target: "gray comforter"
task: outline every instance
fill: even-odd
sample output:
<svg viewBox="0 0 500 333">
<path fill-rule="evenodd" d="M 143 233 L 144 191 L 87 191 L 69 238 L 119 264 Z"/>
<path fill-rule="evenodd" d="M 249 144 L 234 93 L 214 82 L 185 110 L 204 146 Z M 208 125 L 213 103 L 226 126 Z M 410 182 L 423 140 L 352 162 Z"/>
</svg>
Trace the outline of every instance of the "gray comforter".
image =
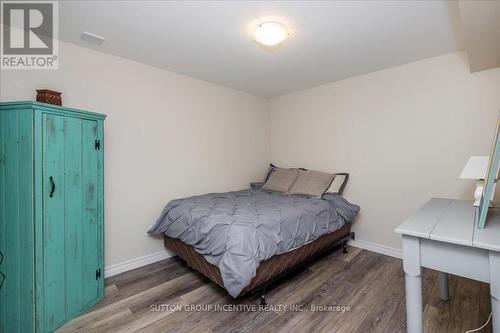
<svg viewBox="0 0 500 333">
<path fill-rule="evenodd" d="M 351 221 L 359 211 L 359 207 L 348 202 L 339 195 L 324 195 L 322 199 L 293 195 L 288 195 L 256 189 L 249 189 L 234 192 L 209 194 L 182 199 L 174 200 L 167 204 L 156 223 L 148 232 L 152 234 L 164 234 L 182 241 L 192 246 L 212 264 L 219 268 L 225 287 L 231 296 L 237 297 L 255 275 L 259 263 L 273 256 L 301 246 L 323 235 L 337 230 L 347 221 Z"/>
</svg>

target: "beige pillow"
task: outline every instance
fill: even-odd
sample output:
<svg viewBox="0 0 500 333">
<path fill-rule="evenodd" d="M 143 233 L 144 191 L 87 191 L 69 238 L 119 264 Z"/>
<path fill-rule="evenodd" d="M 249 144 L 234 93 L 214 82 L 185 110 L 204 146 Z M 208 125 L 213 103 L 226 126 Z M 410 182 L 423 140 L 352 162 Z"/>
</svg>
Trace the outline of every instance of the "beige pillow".
<svg viewBox="0 0 500 333">
<path fill-rule="evenodd" d="M 336 174 L 330 186 L 326 192 L 327 193 L 335 193 L 340 194 L 342 187 L 343 186 L 347 176 L 343 174 L 338 174 L 337 176 Z"/>
<path fill-rule="evenodd" d="M 320 172 L 316 171 L 309 171 L 299 170 L 299 173 L 297 179 L 288 192 L 290 194 L 300 194 L 307 195 L 315 197 L 321 197 L 322 195 L 330 185 L 335 175 Z"/>
<path fill-rule="evenodd" d="M 290 188 L 296 179 L 298 174 L 298 169 L 290 169 L 276 168 L 270 175 L 267 181 L 262 187 L 262 189 L 275 191 L 282 192 L 287 192 Z"/>
</svg>

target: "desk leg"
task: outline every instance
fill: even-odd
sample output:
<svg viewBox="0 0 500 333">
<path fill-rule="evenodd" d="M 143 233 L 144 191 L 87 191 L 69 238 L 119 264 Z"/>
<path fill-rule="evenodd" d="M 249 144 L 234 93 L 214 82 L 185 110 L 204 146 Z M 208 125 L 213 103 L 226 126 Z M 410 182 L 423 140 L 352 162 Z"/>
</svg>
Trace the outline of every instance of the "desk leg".
<svg viewBox="0 0 500 333">
<path fill-rule="evenodd" d="M 420 240 L 415 237 L 403 235 L 403 266 L 405 274 L 406 307 L 407 317 L 407 325 L 408 333 L 419 333 L 423 332 L 422 311 L 422 291 L 421 278 L 420 255 Z"/>
<path fill-rule="evenodd" d="M 438 285 L 440 297 L 440 299 L 444 301 L 448 301 L 449 299 L 449 291 L 448 278 L 448 274 L 443 272 L 438 272 L 438 278 L 437 276 L 438 281 Z"/>
<path fill-rule="evenodd" d="M 418 333 L 422 332 L 422 295 L 421 276 L 411 276 L 405 272 L 406 307 L 407 315 L 407 321 L 408 333 Z"/>
<path fill-rule="evenodd" d="M 490 277 L 490 292 L 491 298 L 492 320 L 493 333 L 500 333 L 500 253 L 489 251 Z"/>
<path fill-rule="evenodd" d="M 491 300 L 492 318 L 492 322 L 493 332 L 495 333 L 500 332 L 500 301 L 492 296 L 491 295 Z"/>
</svg>

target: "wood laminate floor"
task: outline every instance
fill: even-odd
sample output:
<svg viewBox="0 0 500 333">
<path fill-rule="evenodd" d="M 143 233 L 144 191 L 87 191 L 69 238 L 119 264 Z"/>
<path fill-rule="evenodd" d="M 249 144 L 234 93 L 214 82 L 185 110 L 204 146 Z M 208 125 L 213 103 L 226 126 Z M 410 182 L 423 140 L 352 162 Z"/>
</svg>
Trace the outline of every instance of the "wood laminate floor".
<svg viewBox="0 0 500 333">
<path fill-rule="evenodd" d="M 259 295 L 250 295 L 238 300 L 232 299 L 219 287 L 185 265 L 180 259 L 171 258 L 106 279 L 106 295 L 103 302 L 87 313 L 66 324 L 57 332 L 155 332 L 365 332 L 406 332 L 404 278 L 401 260 L 357 248 L 349 248 L 349 254 L 342 254 L 339 250 L 319 259 L 290 277 L 276 283 L 268 292 L 266 301 L 274 307 L 269 311 L 186 311 L 185 305 L 259 305 Z M 481 326 L 488 317 L 490 310 L 489 285 L 468 279 L 450 276 L 450 291 L 451 301 L 446 302 L 439 300 L 435 272 L 431 270 L 423 270 L 424 332 L 461 332 Z M 349 306 L 349 311 L 339 312 L 307 311 L 318 305 L 330 305 Z M 289 307 L 283 312 L 283 305 L 301 304 L 292 312 Z M 491 324 L 481 331 L 491 333 Z"/>
</svg>

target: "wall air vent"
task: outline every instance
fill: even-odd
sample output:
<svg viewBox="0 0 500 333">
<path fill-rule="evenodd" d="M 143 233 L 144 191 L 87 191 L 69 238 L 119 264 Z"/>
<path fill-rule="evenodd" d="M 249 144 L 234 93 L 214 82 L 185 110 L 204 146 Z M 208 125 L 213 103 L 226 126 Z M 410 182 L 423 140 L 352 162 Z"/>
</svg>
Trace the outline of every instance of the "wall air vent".
<svg viewBox="0 0 500 333">
<path fill-rule="evenodd" d="M 80 40 L 83 41 L 97 45 L 102 45 L 105 39 L 103 37 L 84 31 L 81 33 Z"/>
</svg>

